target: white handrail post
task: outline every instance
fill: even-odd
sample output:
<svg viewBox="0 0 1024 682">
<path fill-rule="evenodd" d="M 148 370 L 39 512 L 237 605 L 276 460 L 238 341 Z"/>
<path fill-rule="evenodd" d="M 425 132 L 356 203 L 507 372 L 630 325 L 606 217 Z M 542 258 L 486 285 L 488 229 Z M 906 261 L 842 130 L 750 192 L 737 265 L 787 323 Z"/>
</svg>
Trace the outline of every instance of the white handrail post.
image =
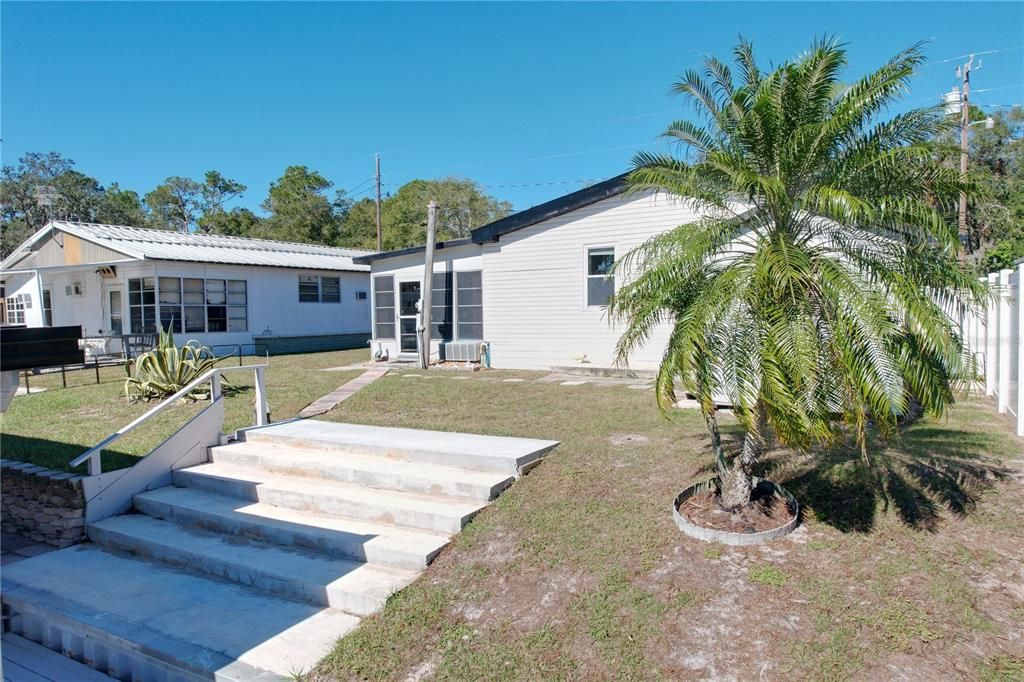
<svg viewBox="0 0 1024 682">
<path fill-rule="evenodd" d="M 255 368 L 255 390 L 256 388 L 255 403 L 256 411 L 255 420 L 256 426 L 263 426 L 267 424 L 267 408 L 266 399 L 265 370 L 264 366 Z"/>
<path fill-rule="evenodd" d="M 218 372 L 214 372 L 210 378 L 211 389 L 210 398 L 211 402 L 214 402 L 221 397 L 221 376 Z"/>
<path fill-rule="evenodd" d="M 101 451 L 99 449 L 91 455 L 88 461 L 88 474 L 91 476 L 95 476 L 102 473 L 101 464 Z"/>
</svg>

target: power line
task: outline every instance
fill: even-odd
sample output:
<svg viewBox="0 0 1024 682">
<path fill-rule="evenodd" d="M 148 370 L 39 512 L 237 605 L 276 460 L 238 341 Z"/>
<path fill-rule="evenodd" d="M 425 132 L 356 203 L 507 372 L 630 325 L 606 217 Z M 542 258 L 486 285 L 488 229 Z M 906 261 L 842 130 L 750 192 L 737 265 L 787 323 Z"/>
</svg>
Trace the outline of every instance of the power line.
<svg viewBox="0 0 1024 682">
<path fill-rule="evenodd" d="M 943 64 L 968 58 L 972 56 L 981 56 L 1015 50 L 1024 49 L 1024 45 L 1018 45 L 1020 46 L 1005 47 L 970 53 L 934 62 L 932 65 Z"/>
</svg>

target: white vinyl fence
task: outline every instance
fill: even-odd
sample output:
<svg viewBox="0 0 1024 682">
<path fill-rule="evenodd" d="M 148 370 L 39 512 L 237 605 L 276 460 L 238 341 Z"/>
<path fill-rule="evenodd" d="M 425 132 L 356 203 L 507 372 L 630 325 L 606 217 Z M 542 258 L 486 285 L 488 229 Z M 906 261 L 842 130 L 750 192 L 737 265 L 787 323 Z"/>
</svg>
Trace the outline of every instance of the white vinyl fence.
<svg viewBox="0 0 1024 682">
<path fill-rule="evenodd" d="M 995 398 L 999 414 L 1007 414 L 1016 427 L 1016 434 L 1024 437 L 1024 362 L 1020 359 L 1024 351 L 1024 315 L 1022 311 L 1022 283 L 1024 279 L 1024 261 L 1013 268 L 991 273 L 985 278 L 995 295 L 983 315 L 968 317 L 963 326 L 965 337 L 979 365 L 983 378 L 985 395 Z"/>
</svg>

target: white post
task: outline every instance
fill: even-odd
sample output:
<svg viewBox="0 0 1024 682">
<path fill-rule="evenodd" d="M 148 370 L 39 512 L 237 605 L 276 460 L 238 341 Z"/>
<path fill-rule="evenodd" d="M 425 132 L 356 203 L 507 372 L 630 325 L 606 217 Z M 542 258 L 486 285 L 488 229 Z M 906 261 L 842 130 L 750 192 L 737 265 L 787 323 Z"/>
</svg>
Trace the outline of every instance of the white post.
<svg viewBox="0 0 1024 682">
<path fill-rule="evenodd" d="M 1009 287 L 1012 270 L 1005 269 L 998 272 L 999 290 L 997 308 L 998 325 L 997 400 L 997 409 L 999 414 L 1005 414 L 1008 406 L 1010 375 L 1010 360 L 1011 344 Z"/>
<path fill-rule="evenodd" d="M 991 297 L 986 305 L 985 390 L 985 396 L 993 396 L 996 391 L 997 382 L 999 322 L 998 317 L 998 303 Z M 989 287 L 990 295 L 995 295 L 998 284 L 998 273 L 989 273 L 987 278 Z"/>
<path fill-rule="evenodd" d="M 95 476 L 102 473 L 101 462 L 101 451 L 98 451 L 89 458 L 87 467 L 89 476 Z"/>
<path fill-rule="evenodd" d="M 210 378 L 211 389 L 210 396 L 211 402 L 214 402 L 220 398 L 222 393 L 221 388 L 221 377 L 219 373 L 214 373 Z"/>
<path fill-rule="evenodd" d="M 1016 355 L 1017 374 L 1016 417 L 1016 434 L 1024 437 L 1024 263 L 1019 263 L 1017 270 L 1017 282 L 1015 303 L 1017 314 L 1017 345 L 1010 350 Z"/>
<path fill-rule="evenodd" d="M 263 426 L 268 423 L 267 416 L 268 412 L 266 398 L 265 370 L 262 366 L 255 369 L 256 394 L 255 398 L 256 410 L 256 414 L 255 418 L 256 426 Z"/>
</svg>

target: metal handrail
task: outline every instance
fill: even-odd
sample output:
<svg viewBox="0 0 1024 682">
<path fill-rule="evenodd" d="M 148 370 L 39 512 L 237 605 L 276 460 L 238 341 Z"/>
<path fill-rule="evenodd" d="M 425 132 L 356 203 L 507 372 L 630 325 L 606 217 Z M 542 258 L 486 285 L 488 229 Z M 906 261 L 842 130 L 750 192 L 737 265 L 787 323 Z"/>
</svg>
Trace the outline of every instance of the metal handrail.
<svg viewBox="0 0 1024 682">
<path fill-rule="evenodd" d="M 254 369 L 256 381 L 256 426 L 265 426 L 267 421 L 265 371 L 269 364 L 254 364 L 235 367 L 216 367 L 205 372 L 172 395 L 70 462 L 71 467 L 77 466 L 88 460 L 88 474 L 92 476 L 102 474 L 101 461 L 101 451 L 141 424 L 168 408 L 178 400 L 188 395 L 198 386 L 208 381 L 211 383 L 210 400 L 214 402 L 221 397 L 220 377 L 223 372 Z"/>
</svg>

